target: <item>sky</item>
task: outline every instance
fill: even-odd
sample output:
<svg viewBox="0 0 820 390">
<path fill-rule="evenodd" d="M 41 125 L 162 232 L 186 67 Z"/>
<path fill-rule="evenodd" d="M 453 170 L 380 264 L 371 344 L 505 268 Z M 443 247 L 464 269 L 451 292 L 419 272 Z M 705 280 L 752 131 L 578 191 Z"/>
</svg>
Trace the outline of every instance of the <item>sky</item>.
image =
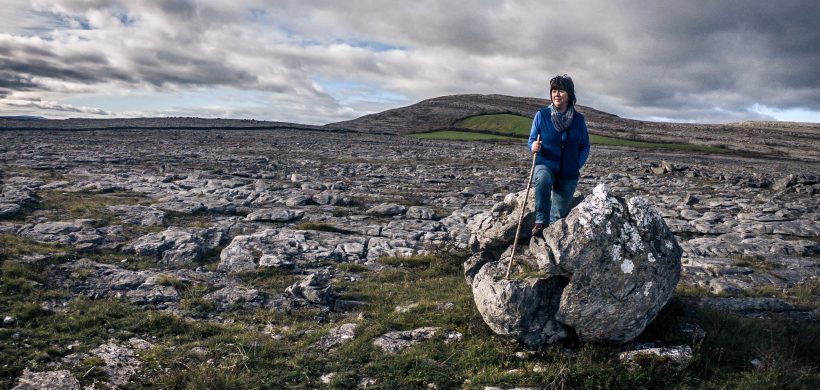
<svg viewBox="0 0 820 390">
<path fill-rule="evenodd" d="M 724 123 L 748 120 L 820 121 L 820 0 L 700 0 L 678 1 L 627 0 L 490 0 L 486 1 L 290 0 L 4 0 L 0 12 L 0 115 L 36 115 L 51 118 L 84 117 L 97 118 L 175 116 L 269 120 L 310 124 L 325 124 L 411 104 L 433 97 L 457 94 L 496 94 L 546 98 L 549 78 L 563 73 L 573 77 L 578 103 L 627 118 L 658 121 Z"/>
</svg>

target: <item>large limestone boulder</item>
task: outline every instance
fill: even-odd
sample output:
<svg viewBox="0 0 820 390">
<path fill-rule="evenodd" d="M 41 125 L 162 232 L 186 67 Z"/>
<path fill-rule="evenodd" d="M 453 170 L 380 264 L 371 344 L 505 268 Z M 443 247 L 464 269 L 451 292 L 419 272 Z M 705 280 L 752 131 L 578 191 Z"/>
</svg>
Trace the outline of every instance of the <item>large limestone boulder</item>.
<svg viewBox="0 0 820 390">
<path fill-rule="evenodd" d="M 563 219 L 549 226 L 541 236 L 530 238 L 528 248 L 524 248 L 516 259 L 517 267 L 510 280 L 504 279 L 512 240 L 508 235 L 503 215 L 495 216 L 497 223 L 473 234 L 472 241 L 490 243 L 497 247 L 507 245 L 507 251 L 499 257 L 489 250 L 478 252 L 465 263 L 465 275 L 472 287 L 477 307 L 485 321 L 497 333 L 511 336 L 530 345 L 538 345 L 563 339 L 574 331 L 581 340 L 622 343 L 637 337 L 672 296 L 680 275 L 681 248 L 659 213 L 654 209 L 646 198 L 636 197 L 625 201 L 615 196 L 602 183 Z"/>
</svg>

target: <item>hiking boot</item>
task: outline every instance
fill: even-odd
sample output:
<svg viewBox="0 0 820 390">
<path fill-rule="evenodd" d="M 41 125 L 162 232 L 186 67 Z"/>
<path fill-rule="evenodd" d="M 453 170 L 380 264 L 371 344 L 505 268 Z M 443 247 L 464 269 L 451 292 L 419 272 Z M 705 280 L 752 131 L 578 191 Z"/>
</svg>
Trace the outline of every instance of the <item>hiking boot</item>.
<svg viewBox="0 0 820 390">
<path fill-rule="evenodd" d="M 531 234 L 533 236 L 539 236 L 542 234 L 545 227 L 546 226 L 542 223 L 536 223 L 533 228 Z"/>
</svg>

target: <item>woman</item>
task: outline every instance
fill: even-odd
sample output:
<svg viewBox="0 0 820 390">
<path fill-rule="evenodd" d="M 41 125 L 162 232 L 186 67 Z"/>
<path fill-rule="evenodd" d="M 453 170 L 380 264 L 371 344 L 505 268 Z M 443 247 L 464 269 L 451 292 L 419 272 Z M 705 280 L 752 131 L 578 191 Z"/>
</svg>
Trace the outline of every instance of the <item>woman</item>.
<svg viewBox="0 0 820 390">
<path fill-rule="evenodd" d="M 572 79 L 566 75 L 554 77 L 549 81 L 551 105 L 538 111 L 533 120 L 528 144 L 532 152 L 537 154 L 533 180 L 535 191 L 536 220 L 532 231 L 532 235 L 540 235 L 547 225 L 568 214 L 572 198 L 580 177 L 580 170 L 589 156 L 590 147 L 588 131 L 583 115 L 575 110 L 576 96 Z M 540 141 L 536 141 L 538 135 L 540 135 Z"/>
</svg>

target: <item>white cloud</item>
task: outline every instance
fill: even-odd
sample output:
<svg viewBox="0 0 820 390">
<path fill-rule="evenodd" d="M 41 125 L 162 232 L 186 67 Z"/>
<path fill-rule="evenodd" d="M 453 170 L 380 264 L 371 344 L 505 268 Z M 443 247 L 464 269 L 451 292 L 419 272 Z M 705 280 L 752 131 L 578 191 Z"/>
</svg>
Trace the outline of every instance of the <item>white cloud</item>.
<svg viewBox="0 0 820 390">
<path fill-rule="evenodd" d="M 14 109 L 21 108 L 34 108 L 46 111 L 66 112 L 87 114 L 99 116 L 112 115 L 110 113 L 98 108 L 82 106 L 74 106 L 72 105 L 59 103 L 55 101 L 28 100 L 12 99 L 0 99 L 0 107 L 4 107 L 13 111 L 20 111 Z"/>
<path fill-rule="evenodd" d="M 757 103 L 777 111 L 802 109 L 820 116 L 820 35 L 811 16 L 820 13 L 817 1 L 757 2 L 711 2 L 667 3 L 587 1 L 451 1 L 422 0 L 411 2 L 302 0 L 166 1 L 124 0 L 37 0 L 32 2 L 12 1 L 0 14 L 0 98 L 60 102 L 82 95 L 125 95 L 134 90 L 149 90 L 159 94 L 183 93 L 195 89 L 224 87 L 250 91 L 244 99 L 257 99 L 261 90 L 267 99 L 209 107 L 189 107 L 183 100 L 165 110 L 254 116 L 259 119 L 326 123 L 442 95 L 461 93 L 497 93 L 522 96 L 545 96 L 546 79 L 555 74 L 570 73 L 576 81 L 579 102 L 626 117 L 719 122 L 773 117 L 768 113 L 747 109 Z M 332 82 L 353 81 L 368 88 L 329 91 L 315 80 Z M 376 99 L 372 96 L 399 96 L 407 99 Z M 102 108 L 124 116 L 126 111 Z"/>
</svg>

